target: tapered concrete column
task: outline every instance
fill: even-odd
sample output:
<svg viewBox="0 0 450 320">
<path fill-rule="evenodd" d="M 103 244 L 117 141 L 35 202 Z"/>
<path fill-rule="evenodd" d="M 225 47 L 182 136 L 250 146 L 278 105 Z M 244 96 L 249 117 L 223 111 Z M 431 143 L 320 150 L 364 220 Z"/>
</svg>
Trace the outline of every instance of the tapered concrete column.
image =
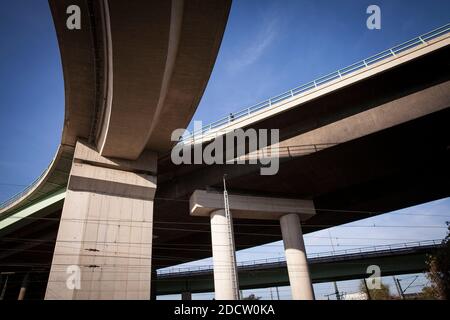
<svg viewBox="0 0 450 320">
<path fill-rule="evenodd" d="M 238 292 L 239 292 L 237 275 L 235 262 L 234 258 L 235 252 L 233 234 L 228 231 L 233 228 L 229 224 L 229 222 L 223 209 L 218 209 L 220 210 L 213 211 L 210 216 L 211 222 L 211 234 L 214 271 L 215 300 L 235 300 L 239 299 Z"/>
<path fill-rule="evenodd" d="M 78 141 L 75 151 L 54 252 L 45 299 L 64 299 L 68 300 L 83 299 L 150 299 L 153 211 L 153 200 L 156 188 L 156 164 L 157 158 L 155 154 L 146 154 L 134 161 L 106 158 L 101 156 L 92 148 Z"/>
<path fill-rule="evenodd" d="M 285 250 L 286 261 L 293 300 L 314 300 L 314 294 L 311 280 L 308 265 L 304 242 L 301 227 L 300 220 L 297 214 L 288 214 L 280 217 L 280 222 Z"/>
</svg>

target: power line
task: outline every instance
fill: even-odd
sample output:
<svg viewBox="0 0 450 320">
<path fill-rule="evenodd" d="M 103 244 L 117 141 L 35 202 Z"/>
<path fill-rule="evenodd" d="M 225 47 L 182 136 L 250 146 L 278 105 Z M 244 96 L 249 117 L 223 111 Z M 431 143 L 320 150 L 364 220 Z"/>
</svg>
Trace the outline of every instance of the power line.
<svg viewBox="0 0 450 320">
<path fill-rule="evenodd" d="M 21 187 L 27 187 L 27 185 L 18 184 L 10 183 L 0 183 L 0 186 L 6 186 Z"/>
<path fill-rule="evenodd" d="M 325 211 L 331 213 L 339 214 L 346 213 L 358 213 L 371 215 L 375 216 L 385 214 L 393 214 L 409 216 L 426 216 L 441 217 L 450 218 L 450 215 L 432 214 L 427 213 L 423 214 L 419 213 L 394 213 L 399 210 L 388 212 L 377 211 L 361 210 L 350 209 L 334 208 L 325 208 L 315 207 L 314 209 L 317 211 Z M 156 197 L 152 200 L 157 201 L 155 200 L 167 201 L 184 202 L 189 203 L 189 199 L 170 198 L 166 197 Z M 296 208 L 299 209 L 303 209 L 311 212 L 311 208 L 301 207 Z M 27 186 L 25 185 L 4 183 L 4 185 Z"/>
<path fill-rule="evenodd" d="M 100 245 L 114 245 L 118 246 L 125 245 L 137 245 L 134 247 L 140 247 L 146 244 L 141 242 L 119 241 L 84 240 L 68 240 L 46 239 L 6 238 L 0 239 L 0 242 L 16 242 L 14 241 L 33 243 L 39 243 L 51 245 L 56 242 L 63 243 L 74 243 L 78 244 L 83 243 L 83 244 L 90 243 Z M 146 245 L 152 246 L 155 248 L 160 248 L 169 249 L 171 246 L 176 247 L 180 246 L 183 247 L 189 246 L 196 247 L 211 247 L 211 244 L 187 243 L 157 243 L 153 242 Z M 357 243 L 353 242 L 352 244 L 342 244 L 337 246 L 345 247 L 366 246 L 361 249 L 365 249 L 394 246 L 400 246 L 409 243 L 397 243 L 373 246 L 369 246 L 365 243 Z M 427 240 L 417 240 L 408 244 L 412 244 L 422 242 L 432 242 L 439 243 L 443 239 L 433 240 L 425 239 Z M 261 245 L 247 244 L 241 244 L 237 246 L 243 246 L 247 247 L 239 250 L 251 249 L 255 247 L 259 247 Z M 308 244 L 307 247 L 330 247 L 326 244 Z M 267 245 L 268 246 L 279 248 L 284 250 L 284 246 L 281 244 L 275 245 Z M 184 250 L 187 248 L 180 248 L 180 250 Z"/>
<path fill-rule="evenodd" d="M 196 225 L 204 225 L 209 226 L 211 222 L 189 221 L 181 221 L 159 220 L 152 219 L 147 221 L 144 217 L 143 220 L 120 219 L 120 217 L 113 219 L 97 219 L 86 217 L 88 218 L 71 218 L 49 217 L 36 217 L 26 216 L 24 217 L 11 215 L 4 219 L 30 220 L 57 221 L 55 222 L 68 221 L 72 222 L 95 223 L 99 223 L 110 224 L 114 225 L 114 222 L 118 223 L 122 223 L 127 222 L 133 223 L 152 224 L 152 223 L 159 224 L 173 224 Z M 244 223 L 240 222 L 238 223 L 234 223 L 234 225 L 239 226 L 248 226 L 255 227 L 253 226 L 266 227 L 279 227 L 279 225 L 275 223 Z M 344 227 L 350 227 L 346 225 L 337 225 L 315 224 L 311 224 L 305 223 L 304 226 L 309 227 L 319 226 Z M 404 215 L 413 216 L 422 216 L 445 217 L 450 218 L 450 215 L 446 216 L 442 215 L 434 215 L 402 214 L 398 214 L 402 216 Z M 368 226 L 377 226 L 375 224 Z"/>
<path fill-rule="evenodd" d="M 128 227 L 151 228 L 164 230 L 164 229 L 176 231 L 203 232 L 209 232 L 208 230 L 198 229 L 170 229 L 167 227 L 157 227 L 150 225 L 153 224 L 182 225 L 199 225 L 210 226 L 210 222 L 199 222 L 177 221 L 157 221 L 153 220 L 147 221 L 123 220 L 119 219 L 115 220 L 109 219 L 110 220 L 103 219 L 63 218 L 31 217 L 8 217 L 8 218 L 36 220 L 53 221 L 65 221 L 89 224 L 107 225 Z M 311 224 L 305 223 L 303 227 L 324 227 L 347 228 L 443 228 L 447 229 L 447 226 L 435 225 L 422 225 L 418 226 L 412 225 L 379 225 L 375 224 L 367 225 L 338 225 L 316 224 Z M 279 228 L 279 224 L 243 223 L 235 223 L 234 226 L 253 227 L 275 227 Z M 150 224 L 149 226 L 140 226 L 135 224 Z M 131 226 L 123 223 L 128 222 L 132 223 Z M 280 236 L 278 233 L 273 236 Z"/>
</svg>

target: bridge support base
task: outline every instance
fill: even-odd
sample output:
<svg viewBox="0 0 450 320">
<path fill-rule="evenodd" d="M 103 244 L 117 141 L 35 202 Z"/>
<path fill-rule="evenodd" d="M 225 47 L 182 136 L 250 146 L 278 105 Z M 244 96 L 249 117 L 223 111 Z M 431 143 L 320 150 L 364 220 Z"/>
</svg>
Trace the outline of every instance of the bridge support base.
<svg viewBox="0 0 450 320">
<path fill-rule="evenodd" d="M 236 195 L 229 194 L 229 205 L 234 218 L 241 219 L 280 220 L 281 229 L 284 242 L 287 264 L 293 299 L 298 300 L 314 300 L 314 294 L 308 267 L 300 221 L 308 219 L 316 213 L 313 202 L 309 200 L 304 200 Z M 233 268 L 237 268 L 232 258 L 235 253 L 234 242 L 229 238 L 234 236 L 229 234 L 230 227 L 224 211 L 223 195 L 221 193 L 196 190 L 190 198 L 190 214 L 194 216 L 211 216 L 211 229 L 214 269 L 214 282 L 216 299 L 237 299 L 235 287 L 239 279 L 234 279 Z"/>
<path fill-rule="evenodd" d="M 309 270 L 300 220 L 297 214 L 288 214 L 280 217 L 280 223 L 282 234 L 285 251 L 286 261 L 293 300 L 314 300 L 314 294 Z"/>
<path fill-rule="evenodd" d="M 150 299 L 153 211 L 153 200 L 156 188 L 156 155 L 149 153 L 134 161 L 104 158 L 93 149 L 85 144 L 78 142 L 76 147 L 59 228 L 45 299 L 64 299 L 68 300 L 83 299 Z"/>
</svg>

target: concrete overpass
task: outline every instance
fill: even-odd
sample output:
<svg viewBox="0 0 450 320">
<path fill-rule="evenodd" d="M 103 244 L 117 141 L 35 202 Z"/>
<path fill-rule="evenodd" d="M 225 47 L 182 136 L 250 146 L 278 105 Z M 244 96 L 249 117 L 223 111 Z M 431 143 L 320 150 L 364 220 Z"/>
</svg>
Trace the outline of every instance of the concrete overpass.
<svg viewBox="0 0 450 320">
<path fill-rule="evenodd" d="M 0 213 L 3 220 L 2 247 L 18 249 L 7 251 L 3 261 L 21 268 L 40 266 L 49 270 L 53 255 L 64 260 L 52 265 L 80 264 L 86 266 L 99 266 L 105 253 L 113 253 L 120 262 L 127 256 L 145 259 L 143 278 L 138 280 L 130 279 L 131 283 L 149 282 L 150 256 L 153 268 L 165 267 L 210 256 L 209 252 L 182 250 L 174 251 L 166 248 L 182 243 L 192 245 L 210 243 L 209 221 L 205 218 L 189 216 L 189 199 L 196 190 L 220 189 L 222 175 L 227 172 L 229 188 L 233 194 L 271 198 L 279 197 L 309 201 L 314 204 L 315 214 L 301 225 L 305 233 L 448 196 L 449 186 L 447 125 L 449 118 L 449 29 L 448 25 L 298 88 L 246 111 L 243 117 L 235 116 L 233 123 L 219 121 L 218 127 L 211 126 L 202 143 L 209 144 L 213 130 L 225 133 L 234 128 L 280 128 L 281 148 L 312 149 L 305 153 L 283 154 L 279 175 L 261 178 L 258 165 L 174 166 L 167 155 L 170 147 L 154 145 L 154 149 L 147 147 L 153 132 L 152 124 L 137 126 L 149 140 L 130 142 L 130 155 L 120 157 L 128 138 L 120 135 L 130 127 L 108 129 L 103 119 L 120 117 L 124 91 L 129 89 L 122 77 L 124 71 L 118 67 L 118 82 L 112 85 L 105 75 L 112 71 L 101 70 L 95 81 L 103 83 L 106 92 L 94 91 L 93 71 L 77 70 L 76 64 L 93 67 L 92 48 L 71 48 L 75 35 L 69 34 L 60 23 L 63 19 L 56 3 L 51 3 L 61 49 L 66 88 L 66 122 L 61 146 L 53 164 L 38 182 L 4 206 Z M 246 243 L 249 247 L 280 239 L 266 237 L 268 233 L 281 236 L 277 221 L 267 221 L 261 226 L 256 219 L 234 225 L 236 244 Z M 119 226 L 129 227 L 135 214 L 141 223 L 141 234 L 146 233 L 146 241 L 139 240 L 145 253 L 131 253 L 130 246 L 121 247 L 112 240 L 119 236 Z M 98 203 L 111 203 L 116 210 L 110 217 L 108 210 L 97 206 L 80 212 L 85 194 L 91 194 L 93 198 L 105 193 L 114 198 L 101 198 Z M 154 218 L 151 207 L 123 218 L 120 208 L 154 201 Z M 216 6 L 216 14 L 225 18 L 213 20 L 221 37 L 229 6 L 228 2 Z M 87 10 L 94 10 L 103 22 L 107 10 L 120 10 L 112 4 L 97 8 L 79 5 Z M 143 192 L 144 199 L 140 198 L 132 204 L 115 202 L 116 192 L 136 200 L 136 193 Z M 64 298 L 110 298 L 94 288 L 91 292 Z M 159 98 L 153 114 L 164 114 L 160 101 L 168 99 L 169 93 Z M 76 240 L 59 238 L 58 228 L 72 233 Z M 83 31 L 87 45 L 94 37 L 88 29 Z M 212 39 L 206 49 L 216 54 L 218 49 Z M 137 71 L 129 79 L 141 83 L 142 75 Z M 118 107 L 114 107 L 112 92 L 118 91 Z M 95 92 L 97 98 L 84 96 L 75 92 Z M 172 10 L 179 10 L 173 1 L 170 18 L 177 16 Z M 64 248 L 67 242 L 78 243 L 78 247 Z M 115 61 L 122 61 L 124 53 L 119 50 Z M 159 91 L 168 82 L 163 74 Z M 130 102 L 141 113 L 142 104 Z M 110 147 L 109 141 L 117 141 L 117 149 Z M 123 237 L 128 238 L 137 232 L 128 231 Z M 62 279 L 52 280 L 48 283 L 62 284 Z M 110 11 L 110 30 L 115 30 Z M 190 122 L 188 116 L 175 124 Z M 79 138 L 76 153 L 74 136 Z M 73 49 L 81 55 L 71 57 Z M 107 178 L 111 170 L 120 171 Z M 112 59 L 103 55 L 103 63 Z M 97 276 L 95 268 L 86 268 Z M 119 189 L 108 189 L 112 183 Z M 148 288 L 142 288 L 143 299 Z M 113 272 L 128 274 L 121 269 Z M 98 109 L 88 110 L 88 104 Z M 69 202 L 72 192 L 75 200 Z M 143 99 L 152 99 L 144 94 Z M 133 293 L 128 298 L 137 298 Z"/>
<path fill-rule="evenodd" d="M 101 286 L 96 290 L 91 288 L 91 284 L 98 285 L 91 279 L 83 278 L 83 286 L 90 289 L 77 291 L 78 298 L 61 281 L 65 276 L 64 266 L 80 264 L 80 260 L 95 258 L 82 255 L 92 237 L 97 237 L 97 230 L 85 229 L 82 223 L 75 225 L 69 221 L 75 216 L 89 224 L 94 215 L 99 218 L 99 206 L 104 201 L 110 201 L 129 208 L 131 216 L 121 218 L 153 221 L 153 198 L 157 183 L 157 154 L 171 149 L 170 134 L 174 129 L 187 126 L 202 96 L 214 64 L 228 17 L 231 1 L 138 0 L 131 3 L 114 0 L 91 1 L 83 0 L 49 0 L 60 50 L 65 84 L 65 116 L 61 144 L 52 164 L 34 184 L 2 206 L 0 215 L 4 218 L 52 195 L 67 187 L 60 223 L 46 298 L 55 299 L 95 298 L 101 291 L 108 291 L 108 298 L 124 298 L 145 299 L 150 296 L 151 259 L 146 262 L 150 268 L 139 273 L 138 280 L 149 280 L 141 282 L 127 277 L 127 271 L 122 273 L 130 285 L 106 290 Z M 128 230 L 126 235 L 120 232 L 121 237 L 139 234 L 139 252 L 151 256 L 152 231 L 140 225 Z M 78 5 L 81 13 L 81 28 L 73 30 L 67 27 L 68 7 Z M 108 235 L 114 237 L 119 236 L 119 230 L 109 228 Z M 119 266 L 121 257 L 116 257 L 111 263 Z M 69 240 L 76 244 L 72 247 L 62 245 Z M 106 208 L 104 213 L 106 219 L 111 210 Z M 94 275 L 101 277 L 105 274 L 100 271 Z M 103 285 L 112 285 L 108 279 Z M 134 251 L 126 246 L 125 251 Z"/>
<path fill-rule="evenodd" d="M 450 143 L 446 128 L 450 114 L 449 65 L 447 57 L 450 51 L 448 33 L 432 39 L 428 45 L 422 43 L 393 55 L 385 52 L 386 58 L 378 61 L 380 55 L 355 65 L 356 71 L 333 78 L 321 86 L 308 84 L 294 92 L 294 97 L 289 91 L 279 103 L 263 102 L 267 108 L 243 111 L 229 123 L 227 117 L 218 122 L 223 124 L 203 134 L 203 146 L 208 145 L 217 132 L 225 133 L 237 127 L 280 129 L 281 162 L 278 175 L 260 177 L 260 165 L 173 165 L 168 156 L 159 160 L 159 185 L 155 205 L 155 219 L 169 222 L 164 227 L 171 228 L 171 222 L 184 223 L 189 230 L 193 221 L 205 223 L 195 227 L 197 232 L 158 232 L 157 244 L 198 243 L 209 243 L 209 223 L 206 218 L 193 219 L 185 214 L 189 209 L 188 200 L 196 189 L 222 190 L 222 175 L 226 173 L 229 191 L 237 194 L 314 200 L 316 214 L 302 223 L 304 233 L 310 232 L 450 196 L 448 160 Z M 271 242 L 265 234 L 280 234 L 277 221 L 265 221 L 263 226 L 255 220 L 235 225 L 236 242 L 255 245 Z M 188 260 L 197 254 L 177 252 L 177 256 Z M 307 151 L 289 154 L 288 148 Z M 172 265 L 169 259 L 161 265 Z M 197 258 L 205 257 L 198 253 Z"/>
<path fill-rule="evenodd" d="M 320 253 L 308 255 L 308 262 L 313 283 L 319 283 L 367 278 L 371 274 L 367 274 L 367 266 L 376 265 L 380 267 L 383 276 L 399 275 L 404 274 L 425 272 L 427 268 L 426 261 L 427 255 L 431 254 L 441 247 L 441 241 L 435 240 L 421 242 L 396 244 Z M 208 292 L 214 291 L 213 280 L 213 266 L 204 266 L 200 267 L 171 268 L 158 272 L 157 285 L 157 295 Z M 240 290 L 280 286 L 290 286 L 285 256 L 280 258 L 266 259 L 242 262 L 238 264 Z"/>
</svg>

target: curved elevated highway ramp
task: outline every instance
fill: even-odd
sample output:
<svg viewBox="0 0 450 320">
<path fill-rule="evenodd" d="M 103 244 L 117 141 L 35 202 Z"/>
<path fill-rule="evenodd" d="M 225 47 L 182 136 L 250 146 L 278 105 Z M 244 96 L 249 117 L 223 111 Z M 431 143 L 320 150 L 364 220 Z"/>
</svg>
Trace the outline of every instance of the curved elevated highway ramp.
<svg viewBox="0 0 450 320">
<path fill-rule="evenodd" d="M 108 290 L 108 297 L 98 296 L 100 290 L 90 289 L 90 284 L 82 283 L 87 290 L 81 290 L 76 295 L 66 288 L 63 280 L 66 266 L 80 263 L 80 259 L 90 259 L 84 253 L 94 232 L 84 228 L 94 211 L 98 213 L 99 207 L 94 208 L 94 202 L 115 201 L 117 210 L 122 206 L 135 207 L 117 217 L 116 221 L 137 219 L 142 223 L 120 237 L 139 234 L 139 254 L 151 255 L 152 230 L 144 225 L 152 222 L 153 197 L 156 186 L 156 166 L 158 154 L 169 151 L 172 144 L 170 137 L 173 130 L 187 126 L 196 110 L 213 68 L 228 17 L 231 1 L 179 0 L 134 1 L 104 0 L 99 1 L 77 0 L 49 0 L 60 48 L 65 85 L 65 117 L 61 145 L 51 165 L 32 186 L 2 205 L 0 215 L 3 220 L 2 234 L 12 237 L 14 232 L 33 238 L 37 231 L 59 238 L 55 249 L 46 295 L 48 299 L 106 298 L 127 299 L 149 299 L 151 269 L 131 274 L 147 281 L 141 286 L 130 278 L 130 285 Z M 71 30 L 66 27 L 67 7 L 77 5 L 81 12 L 81 30 Z M 111 265 L 119 265 L 121 257 L 135 249 L 128 246 L 119 249 L 115 246 L 101 249 L 114 252 L 118 260 L 104 264 L 106 269 Z M 40 265 L 31 254 L 16 258 L 11 250 L 6 256 L 20 266 L 34 261 L 33 266 Z M 32 223 L 29 210 L 45 210 L 41 218 L 48 222 Z M 72 214 L 85 221 L 74 226 L 70 219 Z M 48 251 L 54 250 L 44 245 L 46 249 L 40 257 L 48 263 Z M 108 272 L 129 274 L 120 266 Z M 105 220 L 112 209 L 104 208 Z M 67 241 L 73 241 L 72 247 L 63 244 Z M 117 222 L 113 237 L 118 236 Z M 109 271 L 98 271 L 99 277 Z M 91 279 L 95 285 L 101 283 Z M 20 246 L 30 247 L 27 243 Z"/>
</svg>

